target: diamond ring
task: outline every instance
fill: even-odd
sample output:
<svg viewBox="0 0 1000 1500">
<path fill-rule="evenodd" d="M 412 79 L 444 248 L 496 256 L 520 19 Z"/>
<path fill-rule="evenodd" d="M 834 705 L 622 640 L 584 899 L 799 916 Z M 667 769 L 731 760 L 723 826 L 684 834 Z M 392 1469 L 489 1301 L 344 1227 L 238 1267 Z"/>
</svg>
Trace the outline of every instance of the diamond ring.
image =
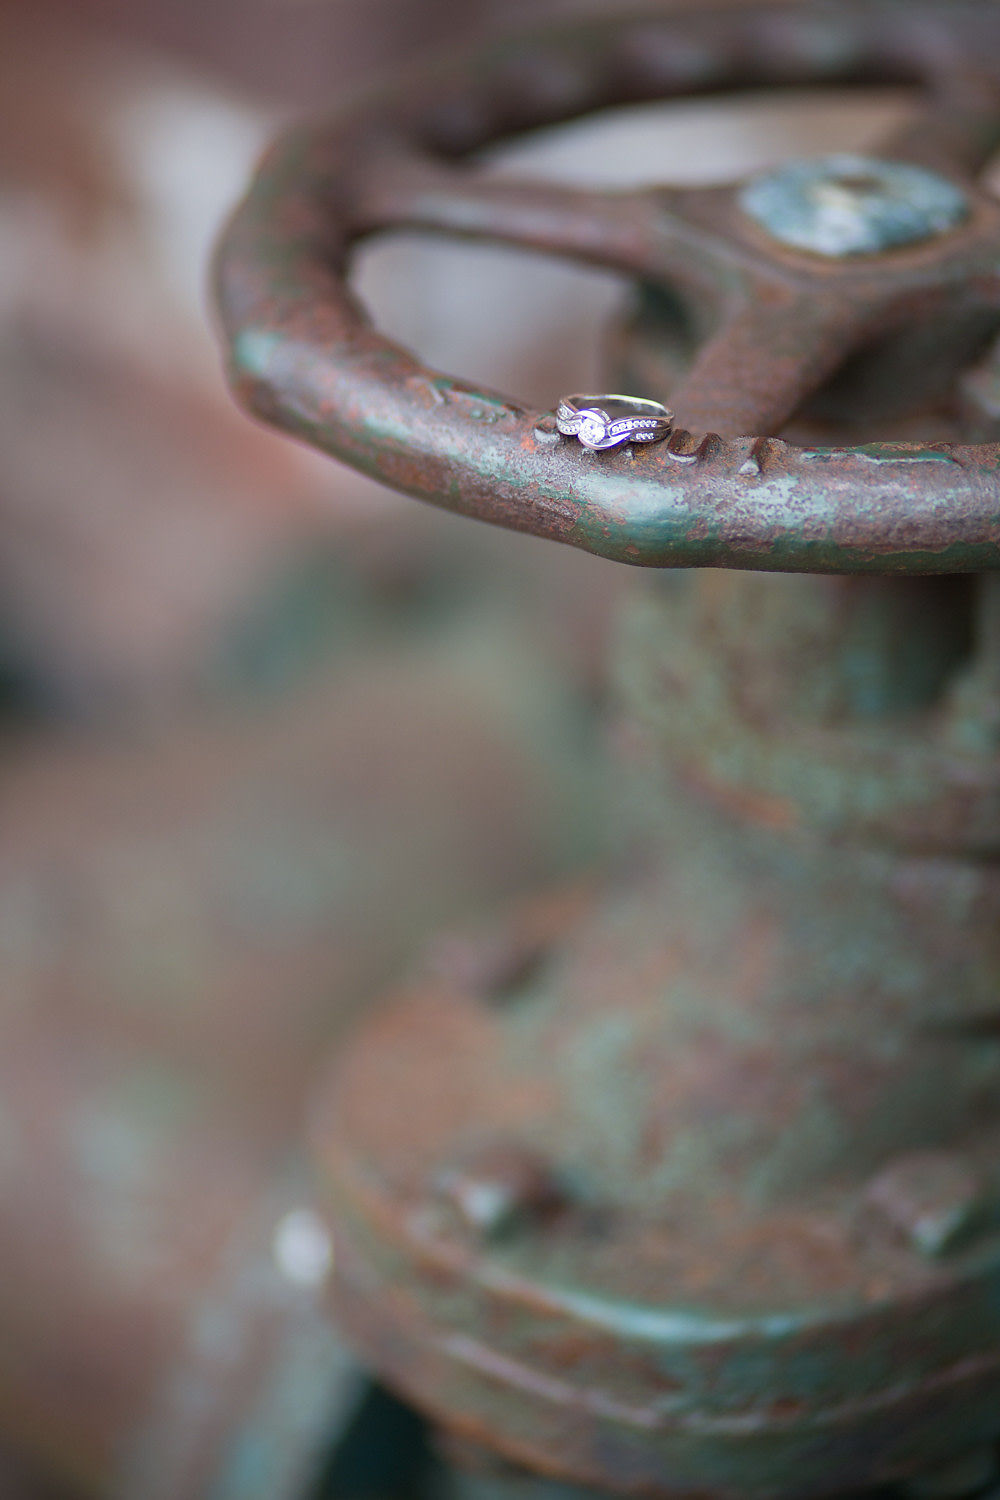
<svg viewBox="0 0 1000 1500">
<path fill-rule="evenodd" d="M 563 436 L 576 437 L 583 446 L 595 450 L 604 450 L 629 442 L 657 442 L 668 436 L 673 423 L 673 413 L 658 401 L 618 394 L 562 396 L 556 410 L 556 427 Z"/>
</svg>

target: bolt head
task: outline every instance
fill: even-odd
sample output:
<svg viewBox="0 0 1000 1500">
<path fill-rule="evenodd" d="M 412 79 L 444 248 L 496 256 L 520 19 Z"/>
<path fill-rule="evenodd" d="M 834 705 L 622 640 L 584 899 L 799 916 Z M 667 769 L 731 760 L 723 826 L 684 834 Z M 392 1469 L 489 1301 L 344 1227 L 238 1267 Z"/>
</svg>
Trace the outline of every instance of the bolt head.
<svg viewBox="0 0 1000 1500">
<path fill-rule="evenodd" d="M 530 1147 L 516 1142 L 499 1142 L 480 1148 L 438 1174 L 435 1183 L 436 1192 L 455 1209 L 466 1226 L 484 1239 L 498 1238 L 557 1208 L 561 1195 L 553 1173 L 541 1156 Z"/>
<path fill-rule="evenodd" d="M 753 178 L 743 189 L 738 200 L 743 211 L 780 243 L 828 257 L 874 254 L 923 241 L 961 224 L 969 212 L 969 200 L 961 188 L 940 174 L 921 167 L 864 156 L 838 154 L 819 159 L 796 161 Z"/>
<path fill-rule="evenodd" d="M 992 1226 L 996 1216 L 995 1194 L 978 1169 L 957 1153 L 945 1151 L 925 1151 L 898 1158 L 872 1180 L 865 1195 L 866 1205 L 886 1226 L 924 1256 L 938 1257 L 960 1248 L 979 1231 Z"/>
</svg>

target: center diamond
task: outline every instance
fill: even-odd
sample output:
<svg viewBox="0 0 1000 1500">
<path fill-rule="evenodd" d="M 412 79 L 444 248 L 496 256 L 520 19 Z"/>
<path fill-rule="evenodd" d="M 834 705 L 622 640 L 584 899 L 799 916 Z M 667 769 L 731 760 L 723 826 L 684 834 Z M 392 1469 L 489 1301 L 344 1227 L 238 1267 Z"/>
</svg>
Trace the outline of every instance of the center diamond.
<svg viewBox="0 0 1000 1500">
<path fill-rule="evenodd" d="M 579 441 L 587 447 L 597 447 L 604 441 L 607 431 L 605 419 L 599 414 L 595 412 L 588 412 L 583 415 L 578 430 Z"/>
</svg>

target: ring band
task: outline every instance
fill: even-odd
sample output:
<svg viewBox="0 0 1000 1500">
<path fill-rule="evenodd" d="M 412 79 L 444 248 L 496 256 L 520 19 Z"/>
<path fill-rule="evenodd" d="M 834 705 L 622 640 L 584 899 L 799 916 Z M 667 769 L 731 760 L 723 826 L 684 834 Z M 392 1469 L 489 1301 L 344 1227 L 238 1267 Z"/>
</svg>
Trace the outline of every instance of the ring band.
<svg viewBox="0 0 1000 1500">
<path fill-rule="evenodd" d="M 659 402 L 620 394 L 579 394 L 560 398 L 556 413 L 556 427 L 563 436 L 576 437 L 583 446 L 593 450 L 606 450 L 627 442 L 656 443 L 669 435 L 673 424 L 673 413 Z"/>
</svg>

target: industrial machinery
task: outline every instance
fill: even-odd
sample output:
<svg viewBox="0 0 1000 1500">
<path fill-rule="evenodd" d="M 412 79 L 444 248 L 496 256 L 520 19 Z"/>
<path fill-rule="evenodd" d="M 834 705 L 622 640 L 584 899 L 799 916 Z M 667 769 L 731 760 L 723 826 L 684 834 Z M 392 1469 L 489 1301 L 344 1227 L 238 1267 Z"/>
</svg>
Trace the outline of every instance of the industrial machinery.
<svg viewBox="0 0 1000 1500">
<path fill-rule="evenodd" d="M 1000 598 L 990 573 L 1000 565 L 1000 207 L 978 178 L 1000 139 L 1000 9 L 982 0 L 841 0 L 669 10 L 564 23 L 429 67 L 281 140 L 227 231 L 218 263 L 219 295 L 235 390 L 256 413 L 393 486 L 448 508 L 653 570 L 631 592 L 619 646 L 619 682 L 654 771 L 646 796 L 647 848 L 591 890 L 547 894 L 483 937 L 466 964 L 419 976 L 365 1019 L 332 1070 L 314 1113 L 313 1151 L 336 1242 L 335 1315 L 371 1365 L 446 1428 L 539 1474 L 616 1492 L 793 1499 L 898 1483 L 925 1497 L 970 1494 L 991 1481 L 1000 1417 Z M 557 432 L 554 417 L 436 371 L 376 332 L 345 283 L 353 244 L 370 233 L 405 227 L 504 241 L 619 269 L 637 281 L 637 316 L 618 330 L 616 388 L 670 400 L 678 419 L 667 441 L 594 451 Z M 729 187 L 602 191 L 479 176 L 470 157 L 495 140 L 616 104 L 735 89 L 861 83 L 913 86 L 921 95 L 914 121 L 873 153 L 798 162 Z"/>
</svg>

